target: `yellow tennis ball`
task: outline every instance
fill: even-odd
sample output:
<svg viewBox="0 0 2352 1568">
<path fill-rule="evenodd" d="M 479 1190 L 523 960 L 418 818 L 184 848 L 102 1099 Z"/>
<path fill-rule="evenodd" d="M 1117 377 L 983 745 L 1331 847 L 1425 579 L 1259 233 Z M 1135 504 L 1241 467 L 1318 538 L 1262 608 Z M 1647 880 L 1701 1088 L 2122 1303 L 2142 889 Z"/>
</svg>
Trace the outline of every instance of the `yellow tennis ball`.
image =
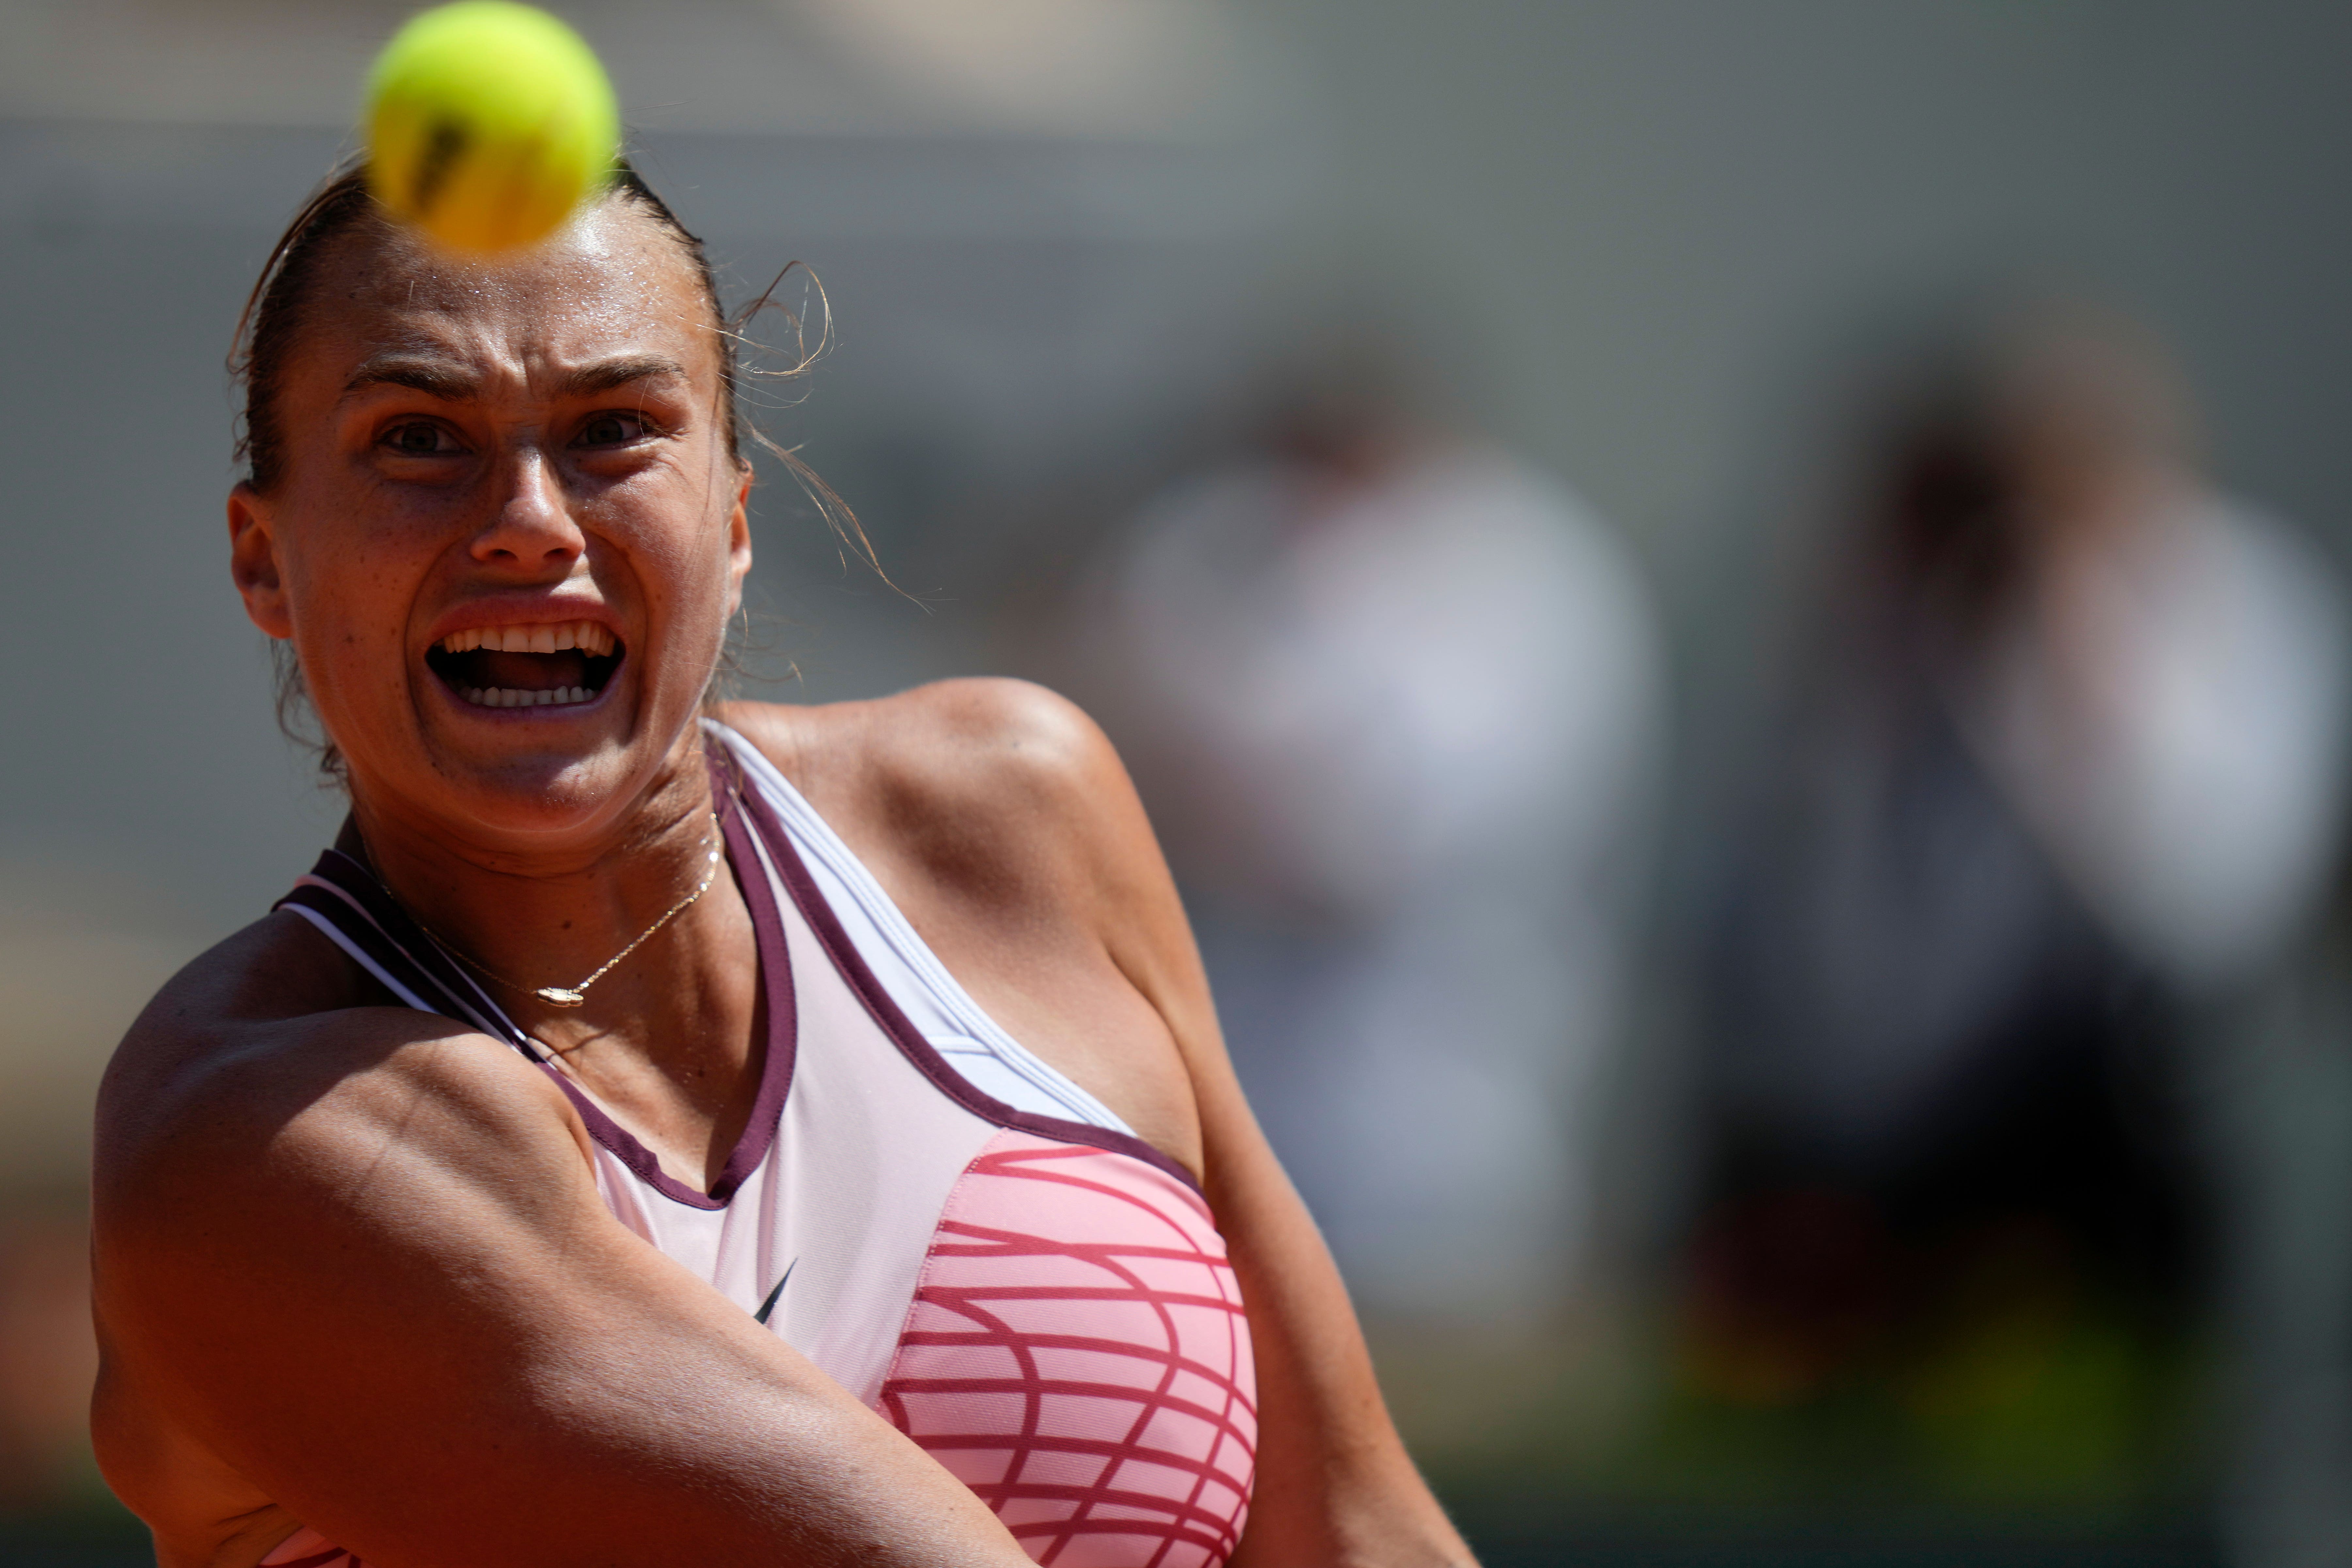
<svg viewBox="0 0 2352 1568">
<path fill-rule="evenodd" d="M 460 0 L 414 16 L 391 40 L 374 65 L 367 89 L 370 190 L 383 207 L 451 249 L 481 255 L 537 244 L 562 226 L 582 201 L 604 187 L 618 156 L 618 116 L 610 85 L 593 52 L 567 25 L 541 10 L 506 0 Z"/>
</svg>

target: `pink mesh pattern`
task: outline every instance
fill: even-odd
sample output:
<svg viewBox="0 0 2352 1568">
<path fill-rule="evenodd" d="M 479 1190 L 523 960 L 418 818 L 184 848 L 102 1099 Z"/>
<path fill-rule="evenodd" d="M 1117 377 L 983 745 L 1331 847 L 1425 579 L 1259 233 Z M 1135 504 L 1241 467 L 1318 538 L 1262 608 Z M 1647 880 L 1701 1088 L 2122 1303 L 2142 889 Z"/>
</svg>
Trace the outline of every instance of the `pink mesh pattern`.
<svg viewBox="0 0 2352 1568">
<path fill-rule="evenodd" d="M 1257 1429 L 1254 1366 L 1238 1285 L 1207 1208 L 1197 1194 L 1168 1174 L 1125 1155 L 1008 1130 L 983 1148 L 951 1193 L 929 1254 L 897 1357 L 879 1395 L 882 1413 L 989 1503 L 1035 1562 L 1057 1568 L 1218 1568 L 1236 1548 L 1248 1509 Z"/>
</svg>

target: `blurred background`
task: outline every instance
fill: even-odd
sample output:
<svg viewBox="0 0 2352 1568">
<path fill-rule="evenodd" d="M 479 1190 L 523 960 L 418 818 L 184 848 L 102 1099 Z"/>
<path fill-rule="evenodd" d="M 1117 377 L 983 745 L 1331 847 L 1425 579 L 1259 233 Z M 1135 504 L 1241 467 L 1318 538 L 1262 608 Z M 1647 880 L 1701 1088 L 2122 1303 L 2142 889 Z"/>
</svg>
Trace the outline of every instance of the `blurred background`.
<svg viewBox="0 0 2352 1568">
<path fill-rule="evenodd" d="M 857 564 L 782 473 L 761 488 L 748 695 L 827 701 L 964 672 L 1029 675 L 1086 701 L 1127 752 L 1188 895 L 1243 1074 L 1350 1276 L 1409 1441 L 1488 1563 L 2330 1564 L 2352 1562 L 2352 909 L 2341 854 L 2352 684 L 2352 472 L 2342 432 L 2352 407 L 2352 12 L 2286 0 L 1612 0 L 1570 4 L 1163 0 L 592 0 L 564 6 L 614 70 L 640 164 L 748 296 L 798 259 L 829 295 L 835 346 L 761 416 L 855 507 L 892 582 Z M 63 1565 L 144 1560 L 86 1455 L 85 1167 L 89 1097 L 113 1040 L 173 968 L 265 909 L 331 834 L 341 808 L 273 724 L 266 656 L 225 574 L 231 324 L 277 231 L 350 141 L 361 72 L 406 6 L 351 0 L 0 0 L 0 1559 Z"/>
</svg>

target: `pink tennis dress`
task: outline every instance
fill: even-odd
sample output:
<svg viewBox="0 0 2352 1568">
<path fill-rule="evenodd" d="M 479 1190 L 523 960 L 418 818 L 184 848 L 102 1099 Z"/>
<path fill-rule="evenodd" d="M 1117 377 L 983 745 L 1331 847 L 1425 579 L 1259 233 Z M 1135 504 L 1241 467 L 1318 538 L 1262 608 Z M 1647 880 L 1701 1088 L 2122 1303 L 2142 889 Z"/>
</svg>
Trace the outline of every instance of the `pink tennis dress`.
<svg viewBox="0 0 2352 1568">
<path fill-rule="evenodd" d="M 467 1021 L 540 1063 L 571 1098 L 593 1137 L 599 1193 L 618 1221 L 728 1296 L 904 1432 L 987 1501 L 1036 1563 L 1065 1568 L 1215 1568 L 1235 1550 L 1248 1510 L 1256 1437 L 1255 1373 L 1242 1300 L 1220 1236 L 1192 1178 L 1097 1100 L 1003 1033 L 949 974 L 848 848 L 766 759 L 731 729 L 707 723 L 726 848 L 755 925 L 770 1031 L 759 1098 L 743 1138 L 709 1193 L 676 1182 L 413 923 L 359 861 L 331 849 L 279 905 L 310 921 L 407 1005 Z M 263 1560 L 268 1568 L 356 1568 L 357 1558 L 304 1528 Z"/>
</svg>

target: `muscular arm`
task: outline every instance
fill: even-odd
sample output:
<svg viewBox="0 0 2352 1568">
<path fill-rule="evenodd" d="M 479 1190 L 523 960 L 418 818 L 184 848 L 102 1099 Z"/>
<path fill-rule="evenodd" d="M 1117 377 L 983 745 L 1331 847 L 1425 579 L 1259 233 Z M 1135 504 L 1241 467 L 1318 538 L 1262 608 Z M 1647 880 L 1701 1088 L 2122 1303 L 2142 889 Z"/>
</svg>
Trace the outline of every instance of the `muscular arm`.
<svg viewBox="0 0 2352 1568">
<path fill-rule="evenodd" d="M 1247 1305 L 1257 1366 L 1262 1417 L 1256 1500 L 1235 1568 L 1338 1563 L 1422 1568 L 1468 1563 L 1472 1557 L 1412 1465 L 1384 1406 L 1360 1328 L 1330 1254 L 1255 1119 L 1226 1053 L 1200 958 L 1176 892 L 1135 792 L 1107 739 L 1072 711 L 1070 745 L 1097 883 L 1101 938 L 1113 961 L 1166 1023 L 1189 1072 L 1199 1117 L 1204 1190 L 1228 1245 Z"/>
<path fill-rule="evenodd" d="M 237 1561 L 250 1521 L 216 1518 L 226 1476 L 382 1568 L 606 1564 L 1025 1564 L 1026 1558 L 971 1491 L 739 1309 L 619 1226 L 598 1202 L 577 1122 L 551 1084 L 498 1043 L 412 1011 L 364 1008 L 273 1020 L 198 982 L 167 990 L 119 1058 L 101 1101 L 97 1206 L 98 1310 L 109 1355 L 96 1425 L 110 1478 L 155 1526 L 164 1563 Z M 279 945 L 318 940 L 280 928 Z"/>
<path fill-rule="evenodd" d="M 1255 1121 L 1226 1054 L 1200 959 L 1171 879 L 1126 771 L 1100 730 L 1070 703 L 1024 682 L 951 681 L 890 700 L 814 714 L 742 704 L 727 713 L 788 773 L 860 854 L 949 966 L 1012 1031 L 1117 1109 L 1143 1135 L 1198 1172 L 1242 1284 L 1255 1353 L 1261 1407 L 1259 1470 L 1238 1568 L 1437 1568 L 1473 1561 L 1407 1457 L 1381 1397 L 1364 1340 L 1328 1250 Z"/>
<path fill-rule="evenodd" d="M 1330 1253 L 1249 1109 L 1223 1046 L 1194 943 L 1165 868 L 1146 837 L 1143 852 L 1121 858 L 1113 885 L 1129 918 L 1112 921 L 1105 937 L 1121 968 L 1166 1018 L 1190 1068 L 1202 1131 L 1204 1190 L 1228 1244 L 1249 1311 L 1262 1409 L 1257 1500 L 1234 1568 L 1282 1568 L 1305 1563 L 1424 1568 L 1471 1563 L 1471 1555 L 1410 1461 L 1381 1396 L 1364 1340 Z M 1106 804 L 1138 836 L 1149 835 L 1123 772 Z"/>
</svg>

